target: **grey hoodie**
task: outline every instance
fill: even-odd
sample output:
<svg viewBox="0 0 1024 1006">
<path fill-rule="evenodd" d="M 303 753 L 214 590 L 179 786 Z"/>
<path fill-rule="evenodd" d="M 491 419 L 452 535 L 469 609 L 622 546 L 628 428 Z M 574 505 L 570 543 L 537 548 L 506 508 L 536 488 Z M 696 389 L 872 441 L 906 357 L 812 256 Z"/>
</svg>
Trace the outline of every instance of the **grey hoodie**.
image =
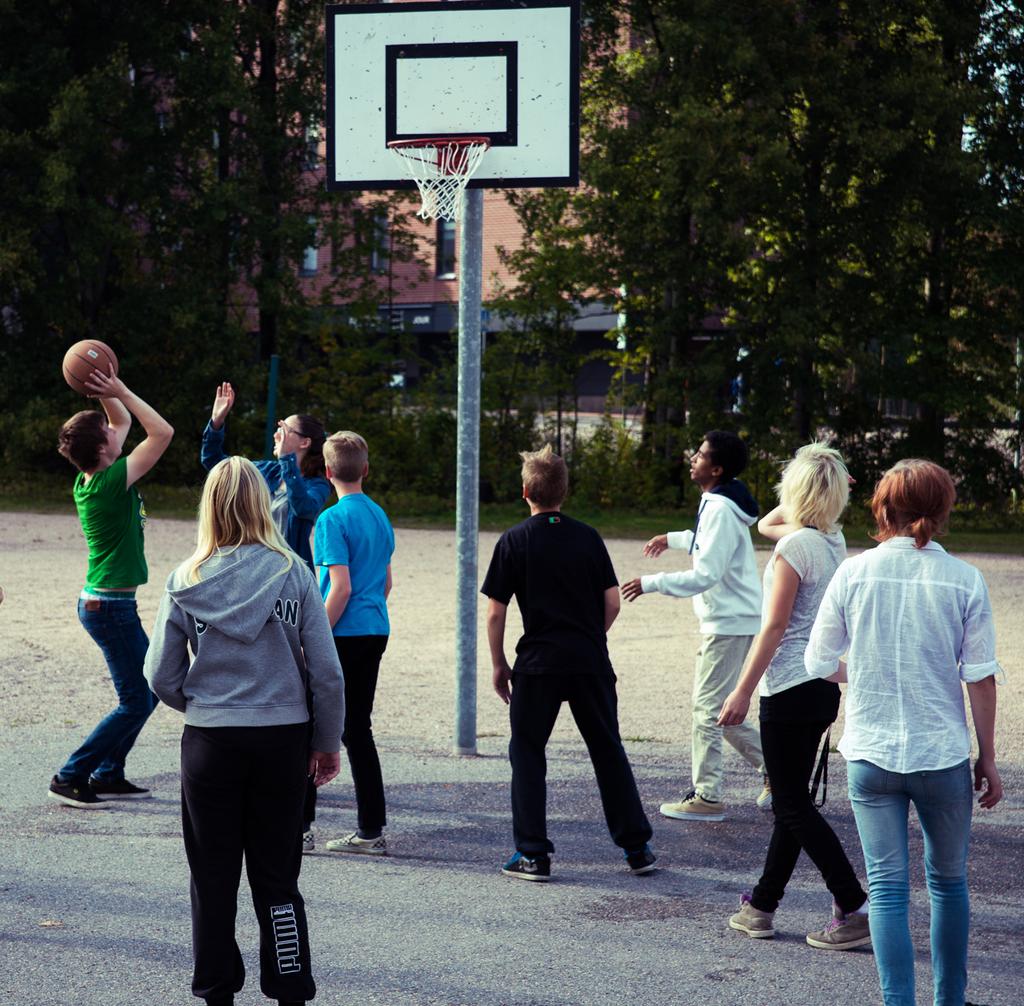
<svg viewBox="0 0 1024 1006">
<path fill-rule="evenodd" d="M 259 544 L 241 546 L 211 558 L 201 566 L 201 582 L 188 584 L 181 566 L 170 575 L 159 609 L 145 663 L 145 674 L 154 693 L 170 707 L 185 713 L 185 724 L 205 727 L 281 725 L 308 722 L 307 687 L 311 698 L 313 721 L 312 750 L 338 752 L 344 719 L 343 677 L 321 596 L 309 568 L 297 558 L 284 576 L 282 555 Z"/>
</svg>

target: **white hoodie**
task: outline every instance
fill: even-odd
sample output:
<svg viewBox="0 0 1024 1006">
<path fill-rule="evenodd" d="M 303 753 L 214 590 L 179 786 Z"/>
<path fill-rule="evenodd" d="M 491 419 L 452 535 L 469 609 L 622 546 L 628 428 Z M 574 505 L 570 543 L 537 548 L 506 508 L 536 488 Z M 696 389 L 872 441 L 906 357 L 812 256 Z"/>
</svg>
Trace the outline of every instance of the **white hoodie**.
<svg viewBox="0 0 1024 1006">
<path fill-rule="evenodd" d="M 690 550 L 693 560 L 693 569 L 647 575 L 641 578 L 643 593 L 657 592 L 676 597 L 692 596 L 701 634 L 709 635 L 755 635 L 760 631 L 762 592 L 749 528 L 758 518 L 746 512 L 733 500 L 719 492 L 704 492 L 701 497 L 696 531 L 671 532 L 667 535 L 669 548 Z"/>
</svg>

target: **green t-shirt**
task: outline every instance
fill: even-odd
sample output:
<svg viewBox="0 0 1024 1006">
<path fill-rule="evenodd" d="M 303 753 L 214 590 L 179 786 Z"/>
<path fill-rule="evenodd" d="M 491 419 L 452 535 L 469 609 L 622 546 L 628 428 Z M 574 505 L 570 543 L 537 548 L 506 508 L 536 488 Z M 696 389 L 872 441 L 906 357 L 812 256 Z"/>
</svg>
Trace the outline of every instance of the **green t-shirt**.
<svg viewBox="0 0 1024 1006">
<path fill-rule="evenodd" d="M 127 459 L 122 457 L 106 469 L 96 472 L 87 481 L 81 472 L 75 481 L 73 493 L 81 525 L 89 550 L 86 588 L 102 589 L 131 588 L 147 582 L 148 570 L 144 552 L 145 507 L 135 487 L 127 487 Z"/>
</svg>

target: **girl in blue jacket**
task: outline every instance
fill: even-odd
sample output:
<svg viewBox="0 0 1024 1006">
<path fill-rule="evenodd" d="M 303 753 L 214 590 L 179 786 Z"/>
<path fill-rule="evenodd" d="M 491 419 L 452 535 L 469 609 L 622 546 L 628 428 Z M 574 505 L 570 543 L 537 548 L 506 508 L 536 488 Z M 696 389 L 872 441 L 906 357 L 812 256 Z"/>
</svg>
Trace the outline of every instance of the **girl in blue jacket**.
<svg viewBox="0 0 1024 1006">
<path fill-rule="evenodd" d="M 330 483 L 326 479 L 322 450 L 325 437 L 324 426 L 312 416 L 297 414 L 278 421 L 273 450 L 274 458 L 254 463 L 266 481 L 271 494 L 271 516 L 288 545 L 314 571 L 310 539 L 314 523 L 331 491 Z M 235 402 L 235 392 L 230 382 L 223 382 L 217 389 L 209 423 L 203 432 L 200 460 L 207 472 L 228 456 L 224 450 L 224 422 Z"/>
</svg>

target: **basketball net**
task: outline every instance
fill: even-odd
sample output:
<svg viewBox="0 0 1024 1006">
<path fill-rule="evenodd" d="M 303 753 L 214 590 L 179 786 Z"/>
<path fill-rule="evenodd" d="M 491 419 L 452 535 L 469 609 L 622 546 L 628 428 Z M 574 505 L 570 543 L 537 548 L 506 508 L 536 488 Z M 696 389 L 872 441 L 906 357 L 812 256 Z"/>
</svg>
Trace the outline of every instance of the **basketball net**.
<svg viewBox="0 0 1024 1006">
<path fill-rule="evenodd" d="M 403 164 L 420 191 L 422 204 L 418 214 L 423 219 L 443 219 L 456 222 L 459 218 L 463 192 L 470 178 L 474 174 L 490 144 L 486 137 L 474 137 L 424 139 L 389 142 L 388 147 Z"/>
</svg>

